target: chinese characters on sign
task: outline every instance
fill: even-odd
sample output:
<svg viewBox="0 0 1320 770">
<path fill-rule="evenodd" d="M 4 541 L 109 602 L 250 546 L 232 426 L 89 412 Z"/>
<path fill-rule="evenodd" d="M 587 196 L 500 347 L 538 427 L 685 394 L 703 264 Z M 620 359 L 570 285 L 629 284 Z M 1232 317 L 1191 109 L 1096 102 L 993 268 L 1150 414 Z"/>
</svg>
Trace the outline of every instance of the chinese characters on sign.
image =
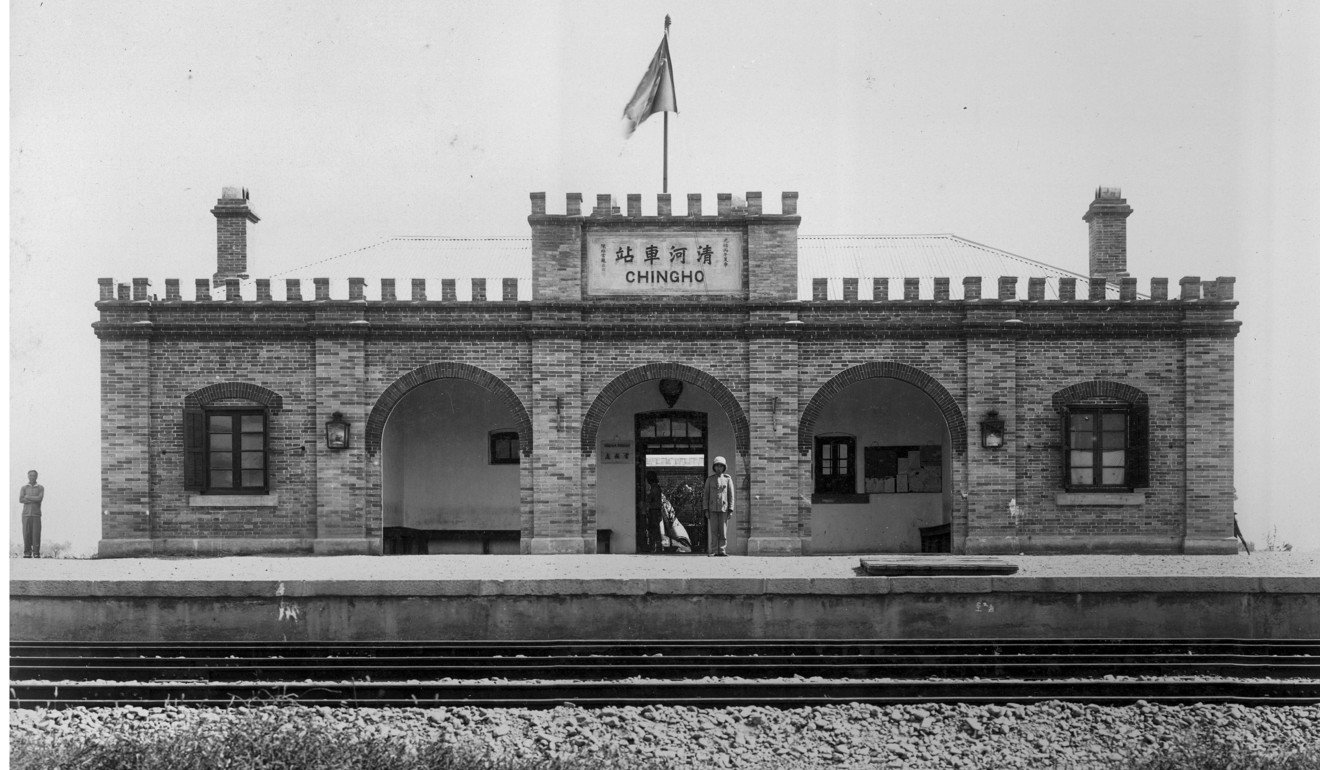
<svg viewBox="0 0 1320 770">
<path fill-rule="evenodd" d="M 743 289 L 742 268 L 743 237 L 740 232 L 705 232 L 691 233 L 657 232 L 633 232 L 617 234 L 605 233 L 588 235 L 588 291 L 594 295 L 654 294 L 659 295 L 708 294 L 737 294 Z"/>
<path fill-rule="evenodd" d="M 633 463 L 633 441 L 616 441 L 602 440 L 600 459 L 601 463 L 609 464 L 620 463 Z"/>
</svg>

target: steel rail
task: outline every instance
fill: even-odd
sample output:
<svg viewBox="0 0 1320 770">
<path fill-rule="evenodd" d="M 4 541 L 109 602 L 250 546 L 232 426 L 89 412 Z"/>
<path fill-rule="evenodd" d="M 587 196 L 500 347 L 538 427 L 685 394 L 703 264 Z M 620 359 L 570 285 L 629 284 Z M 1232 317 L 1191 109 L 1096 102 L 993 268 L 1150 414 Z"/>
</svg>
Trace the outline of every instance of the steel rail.
<svg viewBox="0 0 1320 770">
<path fill-rule="evenodd" d="M 1147 640 L 1143 639 L 1076 640 L 1070 639 L 1040 640 L 992 640 L 766 640 L 652 640 L 450 641 L 387 641 L 373 640 L 328 642 L 210 641 L 147 641 L 69 642 L 11 641 L 11 657 L 38 657 L 53 654 L 103 654 L 118 649 L 137 655 L 176 651 L 195 656 L 205 652 L 218 657 L 245 651 L 269 651 L 323 655 L 341 651 L 365 656 L 383 654 L 394 656 L 419 655 L 431 657 L 480 653 L 518 654 L 552 653 L 584 655 L 589 654 L 621 654 L 625 651 L 698 654 L 828 654 L 881 655 L 900 654 L 914 650 L 952 654 L 988 653 L 1015 654 L 1096 653 L 1118 649 L 1126 652 L 1175 654 L 1247 651 L 1253 653 L 1269 648 L 1291 650 L 1298 654 L 1320 654 L 1320 640 L 1258 640 L 1224 639 Z"/>
<path fill-rule="evenodd" d="M 68 681 L 94 679 L 141 681 L 205 678 L 212 681 L 295 681 L 299 679 L 367 681 L 433 679 L 619 679 L 632 677 L 678 679 L 705 677 L 780 678 L 798 675 L 837 678 L 1011 677 L 1022 678 L 1130 676 L 1194 676 L 1320 678 L 1320 658 L 1235 656 L 1234 660 L 1216 659 L 1100 660 L 1071 658 L 990 660 L 878 661 L 705 659 L 674 658 L 653 661 L 529 659 L 516 662 L 466 659 L 462 662 L 387 664 L 307 659 L 264 662 L 207 659 L 179 662 L 127 660 L 111 665 L 99 660 L 93 664 L 66 661 L 53 665 L 13 664 L 9 672 L 12 680 Z"/>
<path fill-rule="evenodd" d="M 571 701 L 580 705 L 617 705 L 634 703 L 722 705 L 840 703 L 1085 701 L 1090 702 L 1157 702 L 1320 703 L 1320 642 L 1303 640 L 1055 640 L 689 640 L 501 642 L 116 642 L 11 642 L 11 707 L 178 704 L 220 706 L 267 700 L 315 705 L 485 705 L 543 707 Z"/>
</svg>

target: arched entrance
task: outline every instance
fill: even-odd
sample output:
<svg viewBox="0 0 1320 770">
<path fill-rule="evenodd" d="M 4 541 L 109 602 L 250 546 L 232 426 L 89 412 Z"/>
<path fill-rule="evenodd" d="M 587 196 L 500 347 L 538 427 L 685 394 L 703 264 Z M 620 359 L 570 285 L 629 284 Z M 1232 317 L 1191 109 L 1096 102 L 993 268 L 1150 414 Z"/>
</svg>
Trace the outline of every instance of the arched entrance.
<svg viewBox="0 0 1320 770">
<path fill-rule="evenodd" d="M 519 553 L 522 525 L 523 466 L 530 451 L 530 424 L 521 403 L 502 381 L 485 371 L 456 364 L 436 364 L 408 374 L 384 393 L 371 414 L 367 430 L 368 451 L 380 454 L 380 490 L 384 553 Z"/>
<path fill-rule="evenodd" d="M 680 364 L 662 363 L 643 366 L 620 375 L 604 387 L 589 409 L 583 425 L 584 487 L 595 499 L 590 511 L 598 537 L 598 549 L 618 553 L 635 553 L 648 550 L 643 518 L 647 472 L 655 473 L 664 492 L 686 528 L 694 552 L 704 553 L 706 536 L 701 512 L 700 487 L 715 456 L 723 456 L 742 500 L 746 501 L 748 421 L 736 399 L 719 380 L 697 369 Z M 728 532 L 730 551 L 745 553 L 748 523 L 745 513 Z M 661 541 L 661 547 L 677 545 L 670 541 Z M 677 553 L 688 550 L 678 544 Z"/>
<path fill-rule="evenodd" d="M 950 550 L 955 512 L 955 482 L 966 447 L 966 429 L 959 409 L 941 385 L 917 369 L 894 364 L 875 364 L 848 370 L 834 377 L 811 399 L 800 423 L 799 449 L 812 457 L 807 484 L 811 502 L 811 553 L 877 552 L 917 552 L 926 549 Z"/>
</svg>

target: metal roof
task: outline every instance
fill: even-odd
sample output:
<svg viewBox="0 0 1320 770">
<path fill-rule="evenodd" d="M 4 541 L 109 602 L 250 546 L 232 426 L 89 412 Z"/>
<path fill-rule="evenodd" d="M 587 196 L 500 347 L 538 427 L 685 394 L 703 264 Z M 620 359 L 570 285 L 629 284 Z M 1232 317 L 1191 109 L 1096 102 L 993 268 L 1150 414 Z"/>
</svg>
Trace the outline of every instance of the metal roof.
<svg viewBox="0 0 1320 770">
<path fill-rule="evenodd" d="M 1018 276 L 1017 297 L 1026 298 L 1028 277 L 1046 277 L 1046 298 L 1058 298 L 1058 278 L 1078 278 L 1077 296 L 1087 297 L 1088 277 L 949 234 L 925 235 L 803 235 L 798 238 L 798 299 L 811 299 L 813 278 L 827 278 L 830 299 L 841 299 L 843 278 L 859 278 L 859 299 L 872 299 L 872 278 L 890 278 L 890 298 L 901 298 L 903 278 L 919 278 L 922 298 L 932 298 L 934 277 L 949 277 L 951 299 L 962 299 L 962 277 L 981 276 L 983 297 L 996 297 L 999 276 Z M 459 300 L 470 299 L 470 278 L 486 278 L 488 296 L 498 297 L 501 278 L 519 278 L 519 299 L 531 299 L 531 238 L 455 238 L 439 236 L 401 236 L 269 275 L 271 279 L 302 278 L 306 295 L 313 277 L 331 278 L 331 296 L 347 296 L 347 278 L 366 277 L 369 297 L 378 296 L 378 278 L 395 278 L 398 297 L 408 297 L 411 278 L 428 278 L 428 296 L 439 297 L 441 278 L 455 278 Z M 1109 296 L 1117 297 L 1117 286 L 1109 286 Z"/>
<path fill-rule="evenodd" d="M 1077 296 L 1085 298 L 1090 287 L 1087 276 L 991 247 L 951 234 L 924 235 L 844 235 L 798 236 L 798 299 L 811 299 L 813 278 L 827 278 L 830 299 L 842 299 L 842 278 L 859 278 L 859 299 L 872 299 L 872 278 L 889 278 L 889 298 L 902 298 L 904 278 L 920 278 L 922 298 L 932 298 L 935 277 L 950 277 L 950 295 L 953 300 L 963 298 L 962 278 L 982 277 L 982 297 L 996 297 L 998 280 L 1002 276 L 1017 276 L 1017 298 L 1026 299 L 1028 277 L 1046 277 L 1046 298 L 1058 299 L 1058 278 L 1069 277 L 1078 279 Z M 1118 298 L 1118 286 L 1107 287 L 1111 298 Z"/>
<path fill-rule="evenodd" d="M 519 300 L 531 300 L 531 238 L 457 238 L 438 236 L 400 236 L 331 257 L 273 273 L 268 276 L 273 279 L 302 278 L 304 297 L 310 292 L 311 278 L 330 277 L 331 297 L 347 297 L 347 278 L 360 277 L 367 279 L 368 297 L 379 297 L 379 278 L 395 278 L 397 295 L 402 299 L 410 296 L 412 278 L 427 278 L 427 296 L 438 299 L 440 295 L 440 279 L 457 279 L 456 288 L 459 300 L 470 300 L 470 278 L 486 278 L 488 296 L 499 299 L 502 278 L 519 279 Z"/>
</svg>

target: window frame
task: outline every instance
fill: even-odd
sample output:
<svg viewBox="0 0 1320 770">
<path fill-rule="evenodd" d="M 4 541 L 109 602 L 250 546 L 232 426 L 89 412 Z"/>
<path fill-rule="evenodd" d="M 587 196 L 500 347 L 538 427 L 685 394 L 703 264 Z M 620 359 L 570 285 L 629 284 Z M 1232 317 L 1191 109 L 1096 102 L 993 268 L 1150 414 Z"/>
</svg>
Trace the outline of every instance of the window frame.
<svg viewBox="0 0 1320 770">
<path fill-rule="evenodd" d="M 488 465 L 517 465 L 521 463 L 521 456 L 520 437 L 517 430 L 500 430 L 488 432 Z M 512 438 L 512 451 L 508 458 L 498 458 L 497 453 L 497 446 L 500 441 L 507 441 Z"/>
<path fill-rule="evenodd" d="M 815 451 L 813 457 L 813 492 L 817 495 L 857 494 L 858 459 L 856 449 L 856 436 L 848 434 L 815 435 L 814 440 Z M 832 447 L 842 445 L 848 448 L 847 457 L 843 459 L 846 464 L 846 471 L 842 473 L 832 473 L 827 475 L 822 472 L 825 459 L 824 447 L 828 445 Z M 833 482 L 828 488 L 824 486 L 827 479 Z M 840 458 L 831 457 L 831 462 L 838 463 Z M 837 470 L 837 464 L 833 469 Z"/>
<path fill-rule="evenodd" d="M 1102 403 L 1098 404 L 1071 404 L 1066 406 L 1063 411 L 1061 452 L 1062 466 L 1062 486 L 1065 491 L 1084 493 L 1131 492 L 1136 489 L 1139 470 L 1136 466 L 1140 460 L 1134 436 L 1136 429 L 1135 421 L 1136 411 L 1130 403 Z M 1073 418 L 1083 415 L 1093 415 L 1100 430 L 1093 431 L 1103 445 L 1103 419 L 1106 414 L 1121 414 L 1124 420 L 1123 467 L 1124 480 L 1122 484 L 1106 484 L 1102 483 L 1082 484 L 1072 482 L 1072 472 L 1074 468 L 1072 461 Z M 1093 474 L 1093 479 L 1103 479 L 1103 461 L 1104 447 L 1094 447 L 1094 438 L 1092 448 L 1076 450 L 1092 452 L 1092 460 L 1089 469 Z"/>
<path fill-rule="evenodd" d="M 202 434 L 201 473 L 203 477 L 202 494 L 219 495 L 264 495 L 270 492 L 270 419 L 269 408 L 234 405 L 205 407 L 199 410 L 202 416 L 201 428 Z M 228 434 L 238 436 L 238 448 L 229 450 L 234 455 L 230 469 L 239 485 L 226 487 L 212 485 L 210 425 L 212 417 L 229 417 L 237 422 L 238 431 Z M 242 428 L 241 420 L 242 416 L 260 416 L 262 421 L 262 485 L 255 487 L 242 486 Z"/>
</svg>

